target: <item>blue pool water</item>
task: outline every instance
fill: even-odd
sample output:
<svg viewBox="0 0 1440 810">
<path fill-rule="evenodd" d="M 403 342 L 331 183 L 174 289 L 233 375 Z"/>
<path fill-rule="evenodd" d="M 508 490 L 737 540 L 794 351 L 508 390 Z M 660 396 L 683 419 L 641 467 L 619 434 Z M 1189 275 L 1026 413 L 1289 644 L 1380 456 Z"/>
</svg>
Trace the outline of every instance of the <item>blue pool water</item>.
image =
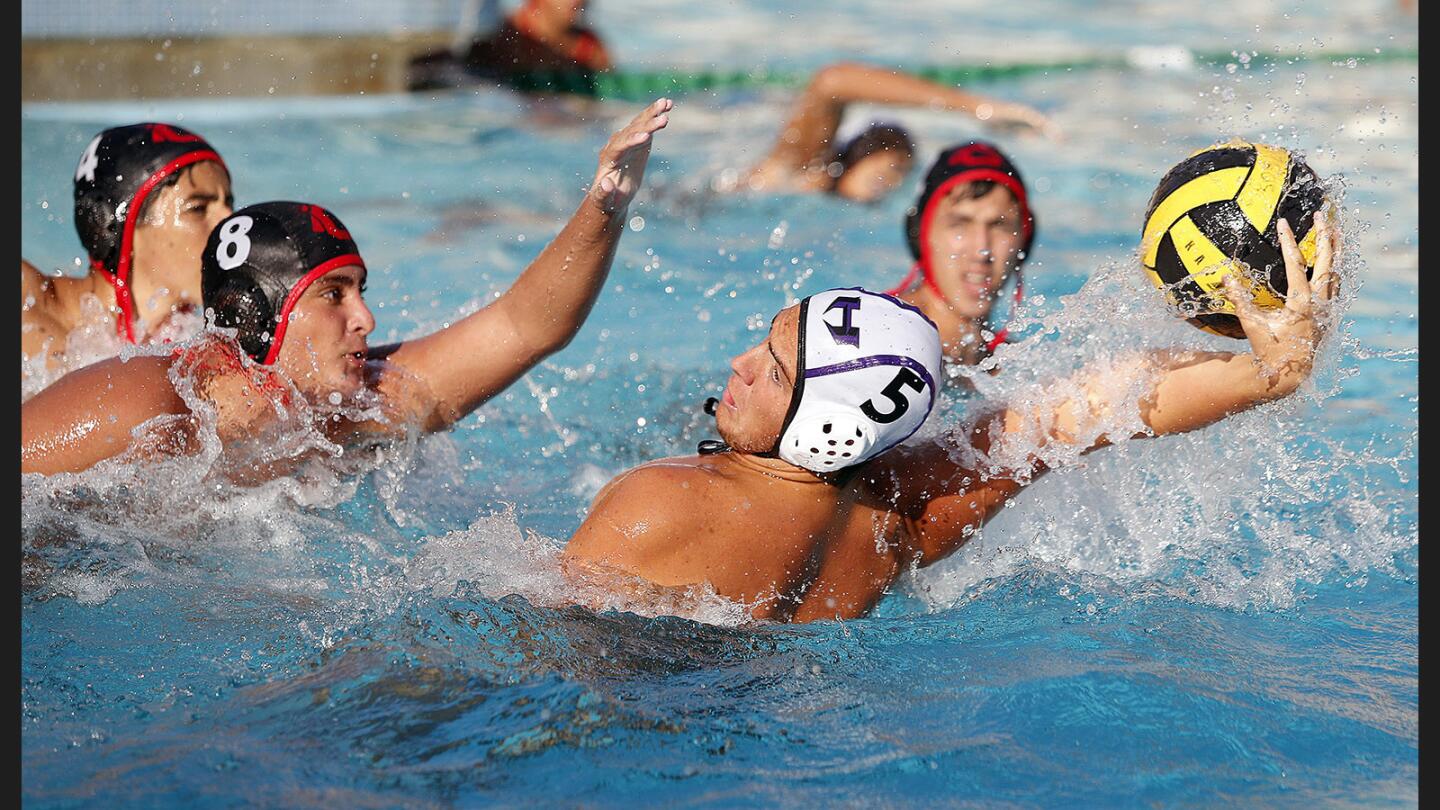
<svg viewBox="0 0 1440 810">
<path fill-rule="evenodd" d="M 21 786 L 27 806 L 467 806 L 569 804 L 984 806 L 1414 806 L 1418 779 L 1417 213 L 1418 103 L 1415 62 L 1246 66 L 1034 75 L 976 88 L 1040 106 L 1068 133 L 1064 142 L 1001 136 L 1032 186 L 1040 229 L 1017 343 L 1003 350 L 1008 374 L 976 381 L 992 399 L 1097 356 L 1146 345 L 1233 346 L 1171 319 L 1134 264 L 1140 216 L 1159 174 L 1190 151 L 1234 134 L 1300 149 L 1320 173 L 1341 178 L 1347 248 L 1340 324 L 1325 342 L 1313 387 L 1195 434 L 1110 447 L 1041 479 L 950 559 L 903 579 L 869 619 L 802 626 L 740 625 L 722 603 L 659 619 L 566 606 L 552 559 L 610 476 L 645 459 L 688 452 L 711 434 L 698 404 L 725 383 L 727 358 L 752 344 L 779 306 L 831 285 L 889 286 L 907 268 L 900 224 L 914 185 L 874 208 L 798 196 L 718 197 L 704 190 L 728 168 L 745 168 L 767 149 L 788 96 L 781 90 L 679 96 L 601 300 L 575 342 L 448 433 L 403 446 L 358 474 L 324 470 L 246 490 L 215 481 L 202 460 L 22 484 Z M 79 249 L 68 216 L 73 163 L 98 128 L 151 117 L 200 130 L 231 164 L 238 203 L 307 199 L 335 209 L 366 253 L 379 342 L 419 335 L 479 306 L 508 285 L 575 207 L 601 140 L 639 105 L 534 105 L 489 92 L 436 99 L 226 100 L 30 106 L 22 109 L 22 255 L 43 267 L 71 268 Z M 799 38 L 822 4 L 737 4 L 736 22 L 706 39 L 693 14 L 660 27 L 656 3 L 595 4 L 601 31 L 637 31 L 619 55 L 637 65 L 727 64 L 726 40 L 773 34 L 777 62 L 810 67 L 873 45 L 873 57 L 940 63 L 1125 48 L 1140 17 L 1149 40 L 1209 50 L 1414 47 L 1414 22 L 1385 3 L 1306 3 L 1259 12 L 1224 0 L 1198 25 L 1183 4 L 962 4 L 973 23 L 951 43 L 931 34 L 938 2 L 892 16 L 873 3 L 824 4 L 835 25 Z M 986 133 L 941 112 L 867 110 L 911 125 L 927 160 L 948 142 Z M 957 398 L 939 418 L 953 425 L 978 404 Z M 976 31 L 1032 32 L 1012 49 Z"/>
</svg>

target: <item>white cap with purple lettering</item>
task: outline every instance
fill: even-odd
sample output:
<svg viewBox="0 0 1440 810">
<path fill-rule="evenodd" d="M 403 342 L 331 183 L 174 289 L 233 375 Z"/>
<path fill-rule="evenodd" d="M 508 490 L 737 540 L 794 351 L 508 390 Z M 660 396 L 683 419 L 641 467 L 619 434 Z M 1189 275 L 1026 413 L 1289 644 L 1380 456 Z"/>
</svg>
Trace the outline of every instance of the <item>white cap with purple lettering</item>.
<svg viewBox="0 0 1440 810">
<path fill-rule="evenodd" d="M 801 301 L 796 386 L 776 450 L 780 459 L 815 472 L 831 472 L 867 461 L 898 445 L 919 429 L 933 409 L 938 393 L 936 386 L 941 370 L 941 348 L 937 328 L 920 310 L 893 297 L 858 288 L 824 290 Z"/>
</svg>

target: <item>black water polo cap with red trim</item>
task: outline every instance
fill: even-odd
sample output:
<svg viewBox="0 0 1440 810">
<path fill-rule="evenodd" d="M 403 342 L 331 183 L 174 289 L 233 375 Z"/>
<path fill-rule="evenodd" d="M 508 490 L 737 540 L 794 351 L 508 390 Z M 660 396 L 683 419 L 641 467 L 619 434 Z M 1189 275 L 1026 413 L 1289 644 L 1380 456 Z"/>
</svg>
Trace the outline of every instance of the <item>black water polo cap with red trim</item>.
<svg viewBox="0 0 1440 810">
<path fill-rule="evenodd" d="M 74 177 L 74 221 L 80 239 L 90 257 L 92 267 L 114 286 L 121 316 L 117 331 L 126 339 L 133 343 L 134 302 L 131 287 L 131 270 L 134 229 L 147 199 L 156 189 L 187 167 L 203 161 L 213 161 L 226 168 L 220 156 L 204 138 L 179 126 L 160 123 L 143 123 L 106 129 L 94 137 L 82 155 Z"/>
<path fill-rule="evenodd" d="M 206 311 L 213 314 L 215 326 L 236 329 L 238 342 L 251 358 L 265 365 L 273 364 L 281 348 L 291 311 L 309 284 L 333 270 L 350 265 L 365 266 L 351 235 L 335 215 L 319 205 L 278 200 L 249 206 L 224 219 L 211 233 L 202 260 L 202 297 Z"/>
<path fill-rule="evenodd" d="M 1035 234 L 1035 219 L 1030 207 L 1023 179 L 1011 161 L 992 144 L 982 141 L 973 141 L 942 151 L 927 173 L 922 190 L 914 206 L 909 209 L 905 221 L 905 233 L 911 253 L 928 279 L 930 261 L 923 253 L 925 236 L 938 205 L 955 186 L 986 180 L 997 183 L 1009 190 L 1019 205 L 1024 228 L 1025 240 L 1021 256 L 1021 263 L 1028 256 Z"/>
</svg>

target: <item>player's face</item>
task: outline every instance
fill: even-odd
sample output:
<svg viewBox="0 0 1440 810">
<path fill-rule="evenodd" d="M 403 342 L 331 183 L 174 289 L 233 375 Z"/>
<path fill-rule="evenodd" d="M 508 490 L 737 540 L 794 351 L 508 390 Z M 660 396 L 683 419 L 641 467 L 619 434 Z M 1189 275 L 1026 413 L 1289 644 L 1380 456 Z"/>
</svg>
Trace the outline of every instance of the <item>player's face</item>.
<svg viewBox="0 0 1440 810">
<path fill-rule="evenodd" d="M 167 293 L 182 301 L 198 304 L 200 300 L 200 278 L 201 256 L 211 232 L 220 222 L 231 214 L 233 200 L 228 172 L 216 161 L 203 161 L 182 170 L 177 182 L 162 188 L 147 201 L 145 217 L 137 223 L 134 234 L 132 280 L 142 298 Z M 140 300 L 139 307 L 146 310 L 146 301 Z"/>
<path fill-rule="evenodd" d="M 851 200 L 868 203 L 882 199 L 901 185 L 912 168 L 912 158 L 904 152 L 885 149 L 868 155 L 850 166 L 838 179 L 835 188 L 836 194 Z"/>
<path fill-rule="evenodd" d="M 368 336 L 375 327 L 375 319 L 362 298 L 366 272 L 362 266 L 350 265 L 332 271 L 313 282 L 304 292 L 291 313 L 276 364 L 311 401 L 324 401 L 332 392 L 348 398 L 363 387 Z"/>
<path fill-rule="evenodd" d="M 1025 239 L 1019 204 L 1009 190 L 997 184 L 979 198 L 966 195 L 967 185 L 954 188 L 939 205 L 928 224 L 925 243 L 931 277 L 948 305 L 959 315 L 973 319 L 983 319 L 989 314 L 998 291 L 1018 263 Z"/>
<path fill-rule="evenodd" d="M 781 311 L 772 322 L 772 327 L 763 341 L 731 360 L 732 373 L 716 408 L 717 427 L 722 438 L 735 450 L 750 453 L 762 453 L 771 450 L 777 442 L 794 391 L 798 341 L 799 307 L 793 306 Z"/>
</svg>

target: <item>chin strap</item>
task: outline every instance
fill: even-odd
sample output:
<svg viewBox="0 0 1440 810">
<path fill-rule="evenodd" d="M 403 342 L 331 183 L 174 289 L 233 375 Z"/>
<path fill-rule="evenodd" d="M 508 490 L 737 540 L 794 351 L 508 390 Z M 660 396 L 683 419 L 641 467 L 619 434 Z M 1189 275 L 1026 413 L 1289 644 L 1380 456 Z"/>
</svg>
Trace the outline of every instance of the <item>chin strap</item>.
<svg viewBox="0 0 1440 810">
<path fill-rule="evenodd" d="M 1002 327 L 995 334 L 993 339 L 986 343 L 986 349 L 987 353 L 993 353 L 998 346 L 1005 342 L 1008 336 L 1008 327 Z M 1016 276 L 1017 283 L 1013 299 L 1014 306 L 1018 307 L 1023 301 L 1023 278 L 1020 267 L 1017 266 L 1014 272 Z"/>
<path fill-rule="evenodd" d="M 709 439 L 698 442 L 697 453 L 702 456 L 714 455 L 733 451 L 732 447 L 722 440 Z M 831 473 L 820 473 L 811 471 L 820 481 L 827 483 L 844 483 L 860 467 L 853 467 Z M 702 407 L 705 413 L 714 416 L 719 400 L 714 397 L 707 397 Z M 777 448 L 765 453 L 751 454 L 761 457 L 778 458 L 778 441 Z"/>
<path fill-rule="evenodd" d="M 698 455 L 711 455 L 730 451 L 732 448 L 725 442 L 721 440 L 709 439 L 699 442 L 697 449 Z M 708 397 L 704 402 L 702 409 L 708 415 L 714 416 L 719 400 L 714 397 Z"/>
</svg>

